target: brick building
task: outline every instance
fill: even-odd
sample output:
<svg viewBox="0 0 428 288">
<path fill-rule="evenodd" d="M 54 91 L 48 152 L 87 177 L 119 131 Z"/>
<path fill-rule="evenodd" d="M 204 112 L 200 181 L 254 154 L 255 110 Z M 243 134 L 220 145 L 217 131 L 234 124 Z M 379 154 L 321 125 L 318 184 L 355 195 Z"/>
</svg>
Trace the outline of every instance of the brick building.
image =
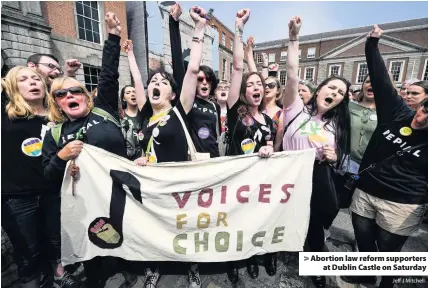
<svg viewBox="0 0 428 288">
<path fill-rule="evenodd" d="M 65 65 L 65 60 L 73 58 L 77 59 L 82 63 L 82 67 L 77 71 L 76 79 L 85 84 L 90 91 L 97 86 L 101 64 L 102 46 L 107 36 L 104 18 L 105 13 L 109 11 L 116 13 L 121 21 L 122 30 L 121 43 L 128 38 L 127 3 L 123 2 L 79 1 L 3 1 L 1 9 L 2 18 L 1 23 L 1 49 L 2 59 L 1 63 L 3 76 L 11 68 L 17 65 L 25 65 L 28 57 L 35 53 L 45 53 L 52 54 L 58 58 L 61 66 Z M 130 72 L 126 53 L 121 52 L 119 67 L 120 76 L 119 81 L 121 86 L 131 84 Z M 134 41 L 134 50 L 139 50 L 144 52 L 143 41 Z M 144 66 L 139 65 L 142 74 L 148 73 L 144 71 Z M 137 54 L 137 62 L 144 62 Z M 139 11 L 135 7 L 133 11 Z"/>
<path fill-rule="evenodd" d="M 300 41 L 300 49 L 299 78 L 311 80 L 318 84 L 332 74 L 337 74 L 349 80 L 356 87 L 360 86 L 368 70 L 365 60 L 364 47 L 367 33 L 371 31 L 373 26 L 365 26 L 351 29 L 301 36 Z M 424 18 L 383 24 L 378 25 L 385 32 L 379 42 L 379 47 L 386 64 L 394 79 L 394 82 L 398 85 L 407 79 L 416 78 L 428 80 L 428 18 Z M 286 63 L 288 39 L 265 42 L 256 44 L 255 51 L 255 59 L 257 67 L 261 70 L 262 64 L 261 52 L 268 53 L 269 63 L 279 63 L 279 69 L 278 78 L 283 86 L 286 82 Z"/>
<path fill-rule="evenodd" d="M 231 77 L 233 69 L 233 52 L 234 33 L 217 18 L 212 15 L 210 23 L 211 27 L 215 30 L 216 36 L 218 39 L 218 68 L 219 66 L 218 75 L 218 79 L 221 80 L 231 81 Z M 245 54 L 244 67 L 244 71 L 246 72 L 248 71 L 248 67 Z M 244 42 L 244 50 L 246 45 Z"/>
</svg>

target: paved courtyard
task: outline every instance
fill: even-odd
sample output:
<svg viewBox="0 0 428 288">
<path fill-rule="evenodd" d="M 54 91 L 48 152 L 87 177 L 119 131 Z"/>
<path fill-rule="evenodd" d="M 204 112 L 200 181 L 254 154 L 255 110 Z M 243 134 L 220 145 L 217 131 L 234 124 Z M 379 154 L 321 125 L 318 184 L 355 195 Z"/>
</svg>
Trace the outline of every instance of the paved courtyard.
<svg viewBox="0 0 428 288">
<path fill-rule="evenodd" d="M 237 286 L 240 288 L 269 288 L 273 287 L 288 288 L 310 288 L 314 287 L 308 277 L 299 277 L 297 256 L 281 253 L 278 259 L 278 272 L 273 278 L 267 275 L 261 262 L 260 261 L 259 278 L 254 280 L 247 275 L 245 266 L 241 267 L 240 272 L 240 281 Z M 354 250 L 354 237 L 350 217 L 347 210 L 342 210 L 334 222 L 330 230 L 331 235 L 326 242 L 327 250 L 332 251 L 344 252 Z M 200 268 L 202 284 L 202 288 L 221 288 L 232 287 L 221 264 L 202 264 Z M 186 271 L 186 266 L 182 264 L 182 271 L 165 271 L 167 275 L 163 275 L 158 284 L 157 288 L 187 288 L 188 283 Z M 403 251 L 410 252 L 414 251 L 423 252 L 428 252 L 428 224 L 423 224 L 420 230 L 414 235 L 410 237 L 403 248 Z M 4 244 L 2 234 L 2 288 L 18 288 L 15 282 L 16 278 L 16 266 L 13 264 L 5 267 L 4 262 L 10 260 L 10 254 Z M 334 288 L 338 288 L 377 287 L 377 285 L 370 285 L 364 286 L 348 284 L 341 281 L 340 277 L 327 277 L 327 287 Z M 124 282 L 124 278 L 120 273 L 109 279 L 106 288 L 118 288 Z M 425 278 L 425 284 L 402 284 L 396 287 L 411 288 L 417 288 L 428 287 L 428 278 Z M 139 277 L 138 281 L 132 288 L 143 288 L 144 277 Z"/>
</svg>

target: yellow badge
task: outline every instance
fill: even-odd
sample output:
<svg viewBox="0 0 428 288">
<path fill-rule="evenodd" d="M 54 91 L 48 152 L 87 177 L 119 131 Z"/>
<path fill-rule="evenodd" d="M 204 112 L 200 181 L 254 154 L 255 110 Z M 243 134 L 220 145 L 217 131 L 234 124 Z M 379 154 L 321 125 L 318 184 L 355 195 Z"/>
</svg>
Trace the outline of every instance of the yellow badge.
<svg viewBox="0 0 428 288">
<path fill-rule="evenodd" d="M 150 153 L 148 153 L 147 158 L 149 163 L 157 163 L 157 158 L 154 154 Z"/>
<path fill-rule="evenodd" d="M 402 127 L 399 131 L 401 135 L 406 136 L 408 136 L 412 134 L 412 129 L 409 127 Z"/>
</svg>

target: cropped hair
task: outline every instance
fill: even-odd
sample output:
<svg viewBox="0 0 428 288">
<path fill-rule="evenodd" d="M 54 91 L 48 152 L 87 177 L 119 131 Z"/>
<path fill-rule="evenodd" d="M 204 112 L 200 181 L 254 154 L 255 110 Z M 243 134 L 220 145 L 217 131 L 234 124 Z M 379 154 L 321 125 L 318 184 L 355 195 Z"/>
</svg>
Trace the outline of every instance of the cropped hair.
<svg viewBox="0 0 428 288">
<path fill-rule="evenodd" d="M 38 64 L 43 56 L 51 58 L 57 62 L 58 63 L 59 63 L 58 59 L 54 56 L 50 54 L 46 54 L 38 53 L 36 54 L 34 54 L 28 57 L 27 62 L 27 64 L 31 62 L 35 64 Z"/>
<path fill-rule="evenodd" d="M 6 77 L 1 80 L 1 84 L 7 96 L 9 101 L 5 108 L 7 114 L 9 119 L 26 118 L 36 115 L 37 111 L 30 106 L 19 91 L 17 77 L 18 79 L 18 73 L 23 70 L 27 70 L 37 75 L 43 83 L 45 92 L 44 99 L 44 105 L 45 103 L 48 89 L 43 76 L 35 70 L 25 66 L 16 66 L 7 73 Z"/>
<path fill-rule="evenodd" d="M 172 88 L 172 92 L 175 93 L 177 92 L 177 88 L 178 88 L 177 84 L 173 77 L 173 75 L 167 72 L 162 68 L 159 68 L 159 69 L 152 71 L 149 76 L 147 82 L 147 86 L 149 85 L 151 80 L 153 77 L 154 76 L 159 73 L 160 74 L 169 82 Z"/>
<path fill-rule="evenodd" d="M 201 65 L 199 69 L 201 71 L 204 73 L 207 80 L 211 82 L 211 86 L 210 95 L 214 95 L 215 89 L 216 91 L 218 81 L 217 80 L 215 74 L 211 68 L 205 65 Z"/>
</svg>

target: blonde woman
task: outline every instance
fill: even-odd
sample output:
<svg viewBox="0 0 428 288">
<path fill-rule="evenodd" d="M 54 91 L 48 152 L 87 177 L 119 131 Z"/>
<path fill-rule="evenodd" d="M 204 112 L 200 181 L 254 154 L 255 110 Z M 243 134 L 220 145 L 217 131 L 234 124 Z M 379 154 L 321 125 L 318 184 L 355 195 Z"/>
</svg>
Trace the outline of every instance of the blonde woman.
<svg viewBox="0 0 428 288">
<path fill-rule="evenodd" d="M 65 272 L 60 262 L 61 255 L 60 240 L 60 199 L 58 191 L 55 186 L 44 177 L 43 172 L 41 152 L 43 139 L 50 127 L 44 102 L 46 97 L 47 88 L 42 76 L 34 70 L 27 67 L 19 66 L 10 70 L 6 77 L 2 81 L 2 104 L 8 104 L 2 107 L 2 162 L 2 227 L 8 235 L 14 248 L 21 287 L 39 287 L 42 263 L 51 261 L 54 272 L 54 287 L 79 287 L 74 278 Z M 49 259 L 41 259 L 41 251 L 51 251 Z M 40 231 L 47 231 L 41 235 Z"/>
</svg>

